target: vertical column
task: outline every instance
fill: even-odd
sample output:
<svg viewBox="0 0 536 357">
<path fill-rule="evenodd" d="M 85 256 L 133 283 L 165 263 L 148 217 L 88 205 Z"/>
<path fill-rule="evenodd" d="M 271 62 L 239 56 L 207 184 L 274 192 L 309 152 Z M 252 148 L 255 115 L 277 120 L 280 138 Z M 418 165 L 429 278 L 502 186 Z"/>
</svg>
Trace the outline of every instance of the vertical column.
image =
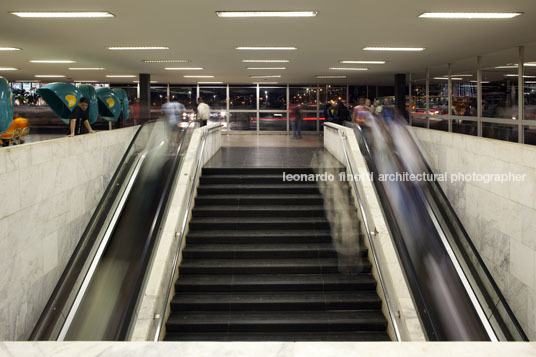
<svg viewBox="0 0 536 357">
<path fill-rule="evenodd" d="M 395 106 L 404 117 L 407 118 L 407 114 L 405 106 L 406 98 L 406 74 L 395 74 L 395 81 L 394 85 L 395 89 Z M 367 98 L 368 96 L 368 85 L 367 87 Z"/>
<path fill-rule="evenodd" d="M 452 125 L 453 127 L 452 118 L 452 104 L 453 106 L 452 97 L 452 64 L 448 62 L 448 132 L 452 132 Z"/>
<path fill-rule="evenodd" d="M 256 128 L 257 134 L 259 134 L 260 130 L 260 112 L 259 114 L 260 106 L 260 87 L 258 83 L 256 85 Z"/>
<path fill-rule="evenodd" d="M 320 136 L 320 87 L 321 86 L 317 85 L 317 89 L 316 108 L 317 126 L 317 132 Z M 324 118 L 325 120 L 327 119 L 325 118 Z"/>
<path fill-rule="evenodd" d="M 150 120 L 151 116 L 150 117 L 151 111 L 150 113 L 151 106 L 150 97 L 150 74 L 143 74 L 139 73 L 140 103 L 140 119 L 143 121 Z"/>
<path fill-rule="evenodd" d="M 518 126 L 518 143 L 524 143 L 524 128 L 522 123 L 525 118 L 524 111 L 524 74 L 525 50 L 524 46 L 520 46 L 519 49 L 518 74 L 518 107 L 517 114 L 518 112 L 517 118 L 519 123 Z"/>
<path fill-rule="evenodd" d="M 290 132 L 290 114 L 289 116 L 290 105 L 289 100 L 290 102 L 290 93 L 289 84 L 287 84 L 286 97 L 286 131 L 288 136 Z"/>
<path fill-rule="evenodd" d="M 481 68 L 481 56 L 478 56 L 477 59 L 477 135 L 482 138 L 482 116 L 483 112 L 482 89 L 482 80 L 483 80 Z"/>
<path fill-rule="evenodd" d="M 408 103 L 408 109 L 409 125 L 412 126 L 413 117 L 412 116 L 413 99 L 412 92 L 412 75 L 410 72 L 408 75 L 408 84 L 409 90 Z M 380 104 L 383 105 L 383 103 Z"/>
<path fill-rule="evenodd" d="M 228 136 L 230 132 L 230 91 L 229 84 L 227 84 L 226 87 L 226 115 L 227 131 Z"/>
<path fill-rule="evenodd" d="M 429 119 L 430 107 L 430 71 L 427 67 L 426 72 L 426 82 L 425 86 L 426 94 L 425 92 L 426 104 L 426 128 L 430 128 L 430 123 Z"/>
</svg>

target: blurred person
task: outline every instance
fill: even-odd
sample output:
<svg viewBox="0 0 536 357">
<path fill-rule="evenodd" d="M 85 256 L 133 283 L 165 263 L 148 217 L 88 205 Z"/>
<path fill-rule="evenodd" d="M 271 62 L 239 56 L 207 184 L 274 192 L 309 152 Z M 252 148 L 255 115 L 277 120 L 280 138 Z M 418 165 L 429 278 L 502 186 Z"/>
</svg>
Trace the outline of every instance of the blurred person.
<svg viewBox="0 0 536 357">
<path fill-rule="evenodd" d="M 372 114 L 374 114 L 374 109 L 371 103 L 371 100 L 368 98 L 366 98 L 365 101 L 365 106 L 368 111 Z"/>
<path fill-rule="evenodd" d="M 133 116 L 134 125 L 137 125 L 140 121 L 140 106 L 139 102 L 140 102 L 139 98 L 137 98 L 133 100 L 131 105 L 130 107 L 133 114 L 132 118 Z"/>
<path fill-rule="evenodd" d="M 364 98 L 360 98 L 358 104 L 354 109 L 352 113 L 352 119 L 361 127 L 365 127 L 367 126 L 367 122 L 371 120 L 371 113 L 370 108 L 366 106 L 367 100 L 370 105 L 370 100 Z"/>
<path fill-rule="evenodd" d="M 173 129 L 178 128 L 182 120 L 183 114 L 185 110 L 185 106 L 177 101 L 168 101 L 162 105 L 162 114 L 166 119 L 172 128 Z"/>
<path fill-rule="evenodd" d="M 335 106 L 334 119 L 335 124 L 342 125 L 344 125 L 344 121 L 348 121 L 349 119 L 351 122 L 350 114 L 348 109 L 345 105 L 342 100 L 339 100 L 336 107 Z"/>
<path fill-rule="evenodd" d="M 375 100 L 374 105 L 373 114 L 380 115 L 382 114 L 383 107 L 380 101 L 381 100 Z"/>
<path fill-rule="evenodd" d="M 71 137 L 83 134 L 83 125 L 88 133 L 96 133 L 91 127 L 89 121 L 89 100 L 83 96 L 79 101 L 78 105 L 73 110 L 70 117 L 70 133 L 66 136 Z"/>
<path fill-rule="evenodd" d="M 329 101 L 324 107 L 323 113 L 325 120 L 325 122 L 333 122 L 334 120 L 334 107 L 331 101 Z"/>
<path fill-rule="evenodd" d="M 197 119 L 201 121 L 200 125 L 202 126 L 206 126 L 210 117 L 210 107 L 204 102 L 202 98 L 198 98 L 197 115 Z"/>
<path fill-rule="evenodd" d="M 295 119 L 292 122 L 293 138 L 296 139 L 302 139 L 301 132 L 302 123 L 303 119 L 301 109 L 301 105 L 295 105 L 291 110 L 291 117 Z"/>
</svg>

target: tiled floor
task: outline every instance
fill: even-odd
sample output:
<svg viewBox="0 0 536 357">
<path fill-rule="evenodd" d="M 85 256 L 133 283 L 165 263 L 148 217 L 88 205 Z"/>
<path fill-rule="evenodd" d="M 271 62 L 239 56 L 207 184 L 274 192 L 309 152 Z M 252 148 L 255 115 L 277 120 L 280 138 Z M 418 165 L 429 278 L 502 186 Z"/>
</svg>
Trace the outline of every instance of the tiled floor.
<svg viewBox="0 0 536 357">
<path fill-rule="evenodd" d="M 315 135 L 309 135 L 297 140 L 288 135 L 223 135 L 223 146 L 205 166 L 208 168 L 221 168 L 230 167 L 235 168 L 252 167 L 257 168 L 261 167 L 268 168 L 273 168 L 278 167 L 291 168 L 311 167 L 311 162 L 315 153 L 319 152 L 324 153 L 323 144 L 323 138 Z M 333 157 L 335 167 L 339 165 Z"/>
</svg>

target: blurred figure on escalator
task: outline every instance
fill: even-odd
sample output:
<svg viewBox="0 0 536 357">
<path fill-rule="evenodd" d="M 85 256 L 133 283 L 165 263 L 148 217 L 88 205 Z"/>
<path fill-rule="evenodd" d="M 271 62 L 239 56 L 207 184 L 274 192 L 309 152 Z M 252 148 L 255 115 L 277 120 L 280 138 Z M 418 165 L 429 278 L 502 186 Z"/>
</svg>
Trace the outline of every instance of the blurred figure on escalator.
<svg viewBox="0 0 536 357">
<path fill-rule="evenodd" d="M 348 109 L 345 105 L 342 100 L 339 100 L 335 109 L 334 116 L 334 122 L 339 125 L 344 125 L 345 120 L 346 121 L 350 121 L 351 119 L 350 114 Z"/>
</svg>

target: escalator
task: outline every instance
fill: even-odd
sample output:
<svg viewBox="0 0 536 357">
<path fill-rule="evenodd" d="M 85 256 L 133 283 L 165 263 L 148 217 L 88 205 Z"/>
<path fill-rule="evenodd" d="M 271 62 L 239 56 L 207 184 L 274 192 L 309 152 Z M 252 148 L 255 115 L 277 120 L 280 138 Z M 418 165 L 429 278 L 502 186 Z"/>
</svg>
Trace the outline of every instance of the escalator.
<svg viewBox="0 0 536 357">
<path fill-rule="evenodd" d="M 352 127 L 369 170 L 374 176 L 373 183 L 416 306 L 428 340 L 443 341 L 527 341 L 527 338 L 502 294 L 490 274 L 438 182 L 434 177 L 415 140 L 405 125 L 396 121 L 373 118 L 363 128 L 355 124 L 346 124 Z M 408 180 L 406 174 L 422 174 L 423 180 Z"/>
<path fill-rule="evenodd" d="M 193 123 L 177 132 L 169 130 L 167 122 L 161 120 L 146 123 L 140 127 L 131 142 L 91 219 L 31 335 L 30 340 L 123 340 L 127 339 L 151 255 L 162 222 L 165 217 L 168 198 L 188 145 L 194 127 Z"/>
</svg>

